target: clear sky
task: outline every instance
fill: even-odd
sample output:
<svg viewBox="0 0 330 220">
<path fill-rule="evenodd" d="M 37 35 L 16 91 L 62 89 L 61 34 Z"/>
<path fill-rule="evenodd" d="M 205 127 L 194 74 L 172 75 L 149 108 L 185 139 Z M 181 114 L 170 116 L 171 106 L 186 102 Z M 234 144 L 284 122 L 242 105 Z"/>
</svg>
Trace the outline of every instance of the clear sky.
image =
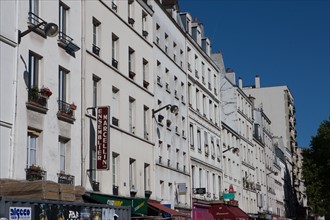
<svg viewBox="0 0 330 220">
<path fill-rule="evenodd" d="M 330 63 L 329 33 L 330 27 L 330 5 L 329 0 L 298 1 L 294 0 L 282 0 L 278 1 L 270 0 L 246 1 L 228 0 L 179 0 L 180 10 L 189 13 L 203 23 L 206 36 L 210 38 L 213 52 L 221 50 L 223 54 L 225 66 L 234 69 L 237 77 L 243 78 L 243 86 L 254 85 L 254 77 L 258 74 L 261 80 L 261 86 L 270 86 L 287 85 L 293 95 L 296 109 L 298 147 L 309 147 L 311 136 L 315 136 L 320 123 L 324 120 L 329 119 L 330 113 Z"/>
</svg>

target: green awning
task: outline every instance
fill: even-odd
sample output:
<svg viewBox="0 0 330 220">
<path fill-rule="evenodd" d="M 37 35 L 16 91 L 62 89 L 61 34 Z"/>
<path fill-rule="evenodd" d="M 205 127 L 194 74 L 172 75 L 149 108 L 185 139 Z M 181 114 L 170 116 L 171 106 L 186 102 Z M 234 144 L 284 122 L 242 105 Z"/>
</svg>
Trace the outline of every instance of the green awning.
<svg viewBox="0 0 330 220">
<path fill-rule="evenodd" d="M 108 195 L 98 194 L 91 193 L 90 196 L 92 199 L 100 203 L 105 204 L 116 206 L 130 206 L 131 208 L 131 213 L 140 215 L 141 214 L 147 215 L 147 211 L 148 205 L 147 199 L 143 198 L 132 198 L 132 199 L 120 197 L 116 197 Z"/>
</svg>

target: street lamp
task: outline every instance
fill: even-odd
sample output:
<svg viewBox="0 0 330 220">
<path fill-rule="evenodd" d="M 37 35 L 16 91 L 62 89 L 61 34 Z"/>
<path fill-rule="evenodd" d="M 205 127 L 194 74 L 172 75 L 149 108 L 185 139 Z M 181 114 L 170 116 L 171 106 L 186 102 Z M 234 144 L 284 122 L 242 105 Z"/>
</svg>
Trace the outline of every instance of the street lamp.
<svg viewBox="0 0 330 220">
<path fill-rule="evenodd" d="M 271 171 L 267 174 L 265 175 L 267 176 L 273 173 L 276 177 L 278 174 L 279 173 L 275 171 Z"/>
<path fill-rule="evenodd" d="M 223 151 L 222 153 L 224 153 L 232 149 L 233 149 L 233 153 L 239 153 L 239 148 L 235 147 L 229 147 L 229 148 Z"/>
<path fill-rule="evenodd" d="M 177 105 L 167 104 L 169 105 L 166 105 L 156 110 L 152 109 L 152 116 L 153 118 L 155 114 L 160 111 L 166 108 L 170 108 L 171 113 L 177 114 L 179 111 L 179 109 Z"/>
<path fill-rule="evenodd" d="M 22 33 L 19 29 L 18 32 L 18 44 L 20 44 L 21 40 L 21 38 L 33 31 L 34 31 L 39 28 L 43 25 L 45 25 L 44 26 L 43 30 L 46 36 L 53 37 L 57 35 L 58 33 L 58 25 L 57 25 L 54 23 L 48 23 L 44 21 L 45 22 L 40 22 L 40 23 L 27 30 L 23 32 Z"/>
</svg>

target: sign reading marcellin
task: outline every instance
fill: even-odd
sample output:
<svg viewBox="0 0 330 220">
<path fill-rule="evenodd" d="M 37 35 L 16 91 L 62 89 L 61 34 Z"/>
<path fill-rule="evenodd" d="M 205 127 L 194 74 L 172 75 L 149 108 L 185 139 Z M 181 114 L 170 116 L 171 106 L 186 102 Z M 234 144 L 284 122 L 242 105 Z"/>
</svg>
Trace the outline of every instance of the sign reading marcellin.
<svg viewBox="0 0 330 220">
<path fill-rule="evenodd" d="M 109 147 L 109 125 L 110 111 L 110 107 L 108 106 L 104 106 L 102 107 L 98 107 L 97 112 L 97 169 L 109 169 L 109 159 L 108 155 Z"/>
</svg>

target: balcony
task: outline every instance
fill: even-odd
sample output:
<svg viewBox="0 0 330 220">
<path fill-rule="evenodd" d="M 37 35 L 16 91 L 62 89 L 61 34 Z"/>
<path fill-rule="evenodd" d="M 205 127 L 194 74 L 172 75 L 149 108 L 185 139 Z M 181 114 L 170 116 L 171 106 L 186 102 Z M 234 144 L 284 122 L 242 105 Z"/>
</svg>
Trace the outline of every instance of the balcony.
<svg viewBox="0 0 330 220">
<path fill-rule="evenodd" d="M 57 115 L 58 119 L 68 122 L 72 124 L 75 120 L 74 111 L 76 110 L 76 106 L 74 104 L 70 104 L 65 102 L 61 100 L 58 100 L 58 105 L 59 109 Z"/>
<path fill-rule="evenodd" d="M 94 44 L 93 43 L 92 48 L 93 53 L 97 55 L 98 56 L 99 56 L 100 48 Z"/>
<path fill-rule="evenodd" d="M 147 89 L 149 85 L 149 82 L 145 80 L 143 80 L 143 87 Z"/>
<path fill-rule="evenodd" d="M 44 93 L 41 89 L 40 92 L 37 86 L 34 87 L 29 89 L 28 92 L 28 101 L 26 104 L 27 109 L 39 112 L 40 113 L 46 114 L 48 110 L 47 106 L 48 100 L 51 94 L 51 92 L 49 93 Z"/>
<path fill-rule="evenodd" d="M 114 58 L 112 58 L 112 66 L 117 69 L 118 69 L 118 61 Z"/>
<path fill-rule="evenodd" d="M 136 74 L 137 73 L 132 72 L 134 71 L 129 71 L 129 78 L 134 79 L 134 78 Z"/>
<path fill-rule="evenodd" d="M 118 119 L 114 117 L 112 117 L 112 124 L 115 126 L 119 126 L 119 119 Z"/>
<path fill-rule="evenodd" d="M 113 1 L 112 4 L 112 11 L 113 9 L 116 13 L 117 11 L 117 6 Z"/>
<path fill-rule="evenodd" d="M 65 184 L 74 185 L 75 179 L 75 177 L 71 175 L 63 173 L 59 173 L 57 174 L 58 176 L 58 183 Z"/>
<path fill-rule="evenodd" d="M 73 43 L 73 38 L 69 37 L 69 36 L 62 32 L 59 32 L 59 34 L 58 45 L 62 48 L 70 55 L 74 57 L 75 57 L 75 52 L 76 52 L 81 49 L 77 46 L 77 45 Z"/>
<path fill-rule="evenodd" d="M 31 166 L 25 169 L 26 173 L 26 180 L 32 181 L 39 180 L 45 180 L 46 175 L 46 171 L 45 171 L 39 166 L 31 165 Z"/>
<path fill-rule="evenodd" d="M 31 12 L 29 12 L 28 15 L 29 22 L 28 23 L 28 27 L 29 29 L 42 23 L 46 24 L 46 22 L 42 19 L 33 13 Z M 45 34 L 44 29 L 45 25 L 41 25 L 40 27 L 33 31 L 36 33 L 41 36 L 45 38 L 48 37 Z"/>
</svg>

